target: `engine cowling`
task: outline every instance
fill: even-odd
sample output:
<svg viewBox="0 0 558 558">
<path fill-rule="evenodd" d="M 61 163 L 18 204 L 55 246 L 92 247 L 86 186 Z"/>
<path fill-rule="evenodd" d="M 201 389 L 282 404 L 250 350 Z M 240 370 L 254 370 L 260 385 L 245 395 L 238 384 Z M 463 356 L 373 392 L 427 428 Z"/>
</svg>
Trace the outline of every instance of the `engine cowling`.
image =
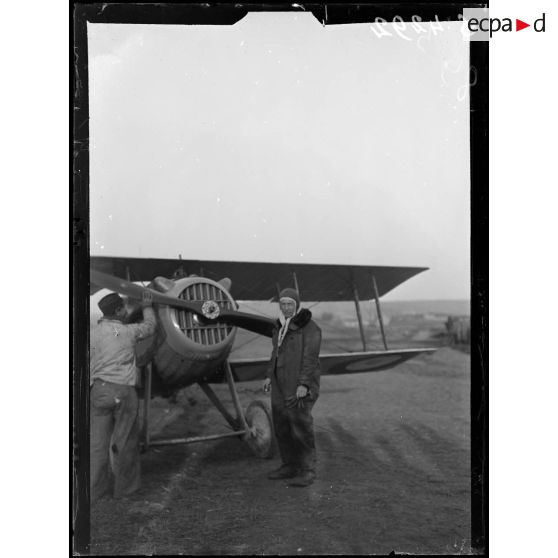
<svg viewBox="0 0 558 558">
<path fill-rule="evenodd" d="M 236 327 L 222 323 L 204 324 L 195 313 L 162 305 L 155 305 L 158 322 L 158 330 L 154 336 L 138 343 L 136 353 L 138 365 L 146 364 L 149 360 L 153 360 L 158 375 L 168 387 L 182 387 L 210 377 L 230 354 L 236 333 Z M 224 309 L 236 309 L 236 303 L 224 286 L 217 282 L 203 277 L 192 276 L 173 280 L 157 277 L 150 286 L 168 295 L 190 301 L 213 301 Z"/>
</svg>

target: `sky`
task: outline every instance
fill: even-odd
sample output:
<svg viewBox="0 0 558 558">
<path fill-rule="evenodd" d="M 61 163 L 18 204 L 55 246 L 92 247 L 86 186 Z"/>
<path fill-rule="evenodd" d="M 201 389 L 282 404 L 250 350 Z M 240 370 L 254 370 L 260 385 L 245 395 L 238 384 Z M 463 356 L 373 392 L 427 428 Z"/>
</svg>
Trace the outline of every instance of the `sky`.
<svg viewBox="0 0 558 558">
<path fill-rule="evenodd" d="M 254 12 L 233 26 L 201 26 L 88 24 L 90 108 L 90 247 L 92 255 L 171 258 L 247 261 L 419 266 L 431 268 L 386 295 L 386 300 L 470 298 L 470 221 L 468 47 L 458 22 L 446 22 L 438 31 L 429 24 L 397 30 L 389 24 L 382 35 L 377 24 L 322 26 L 311 14 Z"/>
</svg>

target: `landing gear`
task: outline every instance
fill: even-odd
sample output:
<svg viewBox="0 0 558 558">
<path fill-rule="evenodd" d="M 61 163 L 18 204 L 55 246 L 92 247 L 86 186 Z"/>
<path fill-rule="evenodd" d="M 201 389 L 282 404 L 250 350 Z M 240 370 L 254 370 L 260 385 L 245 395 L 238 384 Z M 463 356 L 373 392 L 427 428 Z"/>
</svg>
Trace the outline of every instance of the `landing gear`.
<svg viewBox="0 0 558 558">
<path fill-rule="evenodd" d="M 271 416 L 269 406 L 266 402 L 259 400 L 255 400 L 250 403 L 246 410 L 245 417 L 248 432 L 245 434 L 244 439 L 254 454 L 259 458 L 268 459 L 273 456 L 275 448 L 275 441 Z"/>
<path fill-rule="evenodd" d="M 265 459 L 272 458 L 276 445 L 272 423 L 270 407 L 266 401 L 256 400 L 250 403 L 245 412 L 243 412 L 230 365 L 226 361 L 226 377 L 236 413 L 236 417 L 230 413 L 221 402 L 208 383 L 199 383 L 199 386 L 232 428 L 232 432 L 228 432 L 221 434 L 173 439 L 162 439 L 150 440 L 148 430 L 150 379 L 150 373 L 147 377 L 147 394 L 144 413 L 143 436 L 143 445 L 144 451 L 150 446 L 156 446 L 193 443 L 220 439 L 230 437 L 238 437 L 245 441 L 256 456 Z"/>
<path fill-rule="evenodd" d="M 243 413 L 240 403 L 230 364 L 226 361 L 226 375 L 230 391 L 237 415 L 237 421 L 244 432 L 242 439 L 246 441 L 253 453 L 260 458 L 269 458 L 273 455 L 274 449 L 274 436 L 270 410 L 264 401 L 258 400 L 251 402 L 247 408 L 246 413 Z"/>
</svg>

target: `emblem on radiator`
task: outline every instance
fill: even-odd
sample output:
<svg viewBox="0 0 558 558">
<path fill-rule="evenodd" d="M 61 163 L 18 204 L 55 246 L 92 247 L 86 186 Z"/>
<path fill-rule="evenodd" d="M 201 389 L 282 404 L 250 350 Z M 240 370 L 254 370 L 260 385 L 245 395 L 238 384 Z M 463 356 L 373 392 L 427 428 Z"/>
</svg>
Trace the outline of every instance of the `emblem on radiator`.
<svg viewBox="0 0 558 558">
<path fill-rule="evenodd" d="M 214 301 L 210 300 L 203 303 L 202 308 L 202 312 L 206 318 L 210 319 L 214 319 L 218 317 L 220 313 L 220 308 L 218 304 Z"/>
</svg>

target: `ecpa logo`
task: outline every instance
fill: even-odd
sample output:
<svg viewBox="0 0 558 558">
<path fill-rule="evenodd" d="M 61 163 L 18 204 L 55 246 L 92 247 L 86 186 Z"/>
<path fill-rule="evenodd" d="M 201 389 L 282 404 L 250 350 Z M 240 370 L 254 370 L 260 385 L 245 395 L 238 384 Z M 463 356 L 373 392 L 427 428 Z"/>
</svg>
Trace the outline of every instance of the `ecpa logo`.
<svg viewBox="0 0 558 558">
<path fill-rule="evenodd" d="M 520 31 L 528 27 L 532 27 L 535 32 L 545 32 L 546 14 L 542 12 L 542 16 L 534 21 L 532 25 L 519 19 L 515 18 L 515 27 L 513 21 L 514 18 L 489 18 L 487 8 L 463 9 L 463 19 L 466 24 L 467 35 L 470 41 L 486 41 L 492 38 L 493 33 L 500 32 L 507 32 Z"/>
</svg>

